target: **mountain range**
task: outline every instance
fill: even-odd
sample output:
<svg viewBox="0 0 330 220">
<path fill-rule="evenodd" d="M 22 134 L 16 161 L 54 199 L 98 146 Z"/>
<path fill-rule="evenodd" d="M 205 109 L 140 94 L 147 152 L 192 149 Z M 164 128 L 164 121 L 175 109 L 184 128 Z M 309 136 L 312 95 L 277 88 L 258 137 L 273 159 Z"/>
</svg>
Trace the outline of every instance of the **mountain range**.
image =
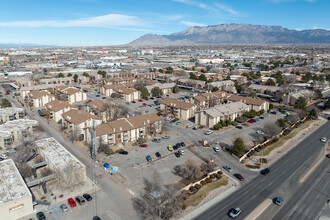
<svg viewBox="0 0 330 220">
<path fill-rule="evenodd" d="M 318 29 L 302 30 L 300 31 L 286 28 L 279 26 L 261 25 L 241 24 L 234 24 L 225 24 L 206 26 L 196 26 L 185 29 L 185 30 L 168 35 L 164 35 L 146 34 L 128 44 L 130 46 L 148 46 L 193 45 L 207 45 L 230 44 L 321 44 L 330 44 L 330 30 Z"/>
</svg>

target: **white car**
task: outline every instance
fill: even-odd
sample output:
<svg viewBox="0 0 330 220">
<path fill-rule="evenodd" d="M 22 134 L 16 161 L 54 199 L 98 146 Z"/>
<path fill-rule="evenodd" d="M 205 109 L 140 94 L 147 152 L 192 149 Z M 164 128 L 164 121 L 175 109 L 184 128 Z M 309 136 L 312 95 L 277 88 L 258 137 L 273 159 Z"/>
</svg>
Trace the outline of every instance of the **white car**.
<svg viewBox="0 0 330 220">
<path fill-rule="evenodd" d="M 260 130 L 257 130 L 256 133 L 260 135 L 264 135 L 264 132 Z"/>
<path fill-rule="evenodd" d="M 211 130 L 209 130 L 203 133 L 206 135 L 209 135 L 213 133 L 213 131 Z"/>
<path fill-rule="evenodd" d="M 240 208 L 236 207 L 238 208 L 234 208 L 230 209 L 229 214 L 228 214 L 231 218 L 235 218 L 241 214 L 241 212 Z"/>
<path fill-rule="evenodd" d="M 213 148 L 215 152 L 219 152 L 220 151 L 219 147 L 215 147 Z"/>
<path fill-rule="evenodd" d="M 326 142 L 327 140 L 327 138 L 325 137 L 323 137 L 319 140 L 322 142 Z"/>
<path fill-rule="evenodd" d="M 192 128 L 194 126 L 192 124 L 188 124 L 187 123 L 186 128 Z"/>
<path fill-rule="evenodd" d="M 179 152 L 182 156 L 183 155 L 185 154 L 184 150 L 179 150 Z"/>
<path fill-rule="evenodd" d="M 162 136 L 162 139 L 170 139 L 170 136 L 168 135 L 164 135 L 166 136 Z"/>
<path fill-rule="evenodd" d="M 5 154 L 2 154 L 0 157 L 2 159 L 7 159 L 9 157 Z"/>
<path fill-rule="evenodd" d="M 170 117 L 166 117 L 165 120 L 168 121 L 172 120 L 172 118 Z"/>
</svg>

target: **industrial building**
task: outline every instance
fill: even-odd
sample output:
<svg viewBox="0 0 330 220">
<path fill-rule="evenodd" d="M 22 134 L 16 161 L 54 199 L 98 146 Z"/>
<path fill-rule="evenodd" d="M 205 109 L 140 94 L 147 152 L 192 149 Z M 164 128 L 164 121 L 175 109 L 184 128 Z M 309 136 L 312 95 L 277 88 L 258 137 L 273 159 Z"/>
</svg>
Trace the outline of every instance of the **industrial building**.
<svg viewBox="0 0 330 220">
<path fill-rule="evenodd" d="M 59 180 L 63 186 L 76 186 L 74 185 L 85 183 L 87 178 L 86 175 L 86 168 L 84 164 L 83 164 L 74 156 L 68 151 L 58 142 L 52 137 L 36 141 L 36 145 L 38 146 L 40 155 L 45 158 L 45 160 L 47 163 L 48 167 L 56 173 Z"/>
<path fill-rule="evenodd" d="M 0 207 L 1 219 L 9 220 L 13 220 L 21 218 L 25 216 L 33 213 L 32 195 L 29 190 L 19 172 L 12 159 L 8 159 L 0 162 Z"/>
</svg>

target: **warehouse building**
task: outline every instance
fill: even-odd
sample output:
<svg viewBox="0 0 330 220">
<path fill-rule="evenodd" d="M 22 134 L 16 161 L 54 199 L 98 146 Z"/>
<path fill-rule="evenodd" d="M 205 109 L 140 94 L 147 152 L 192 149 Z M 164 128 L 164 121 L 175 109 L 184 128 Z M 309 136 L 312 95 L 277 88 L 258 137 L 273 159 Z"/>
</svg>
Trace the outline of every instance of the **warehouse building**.
<svg viewBox="0 0 330 220">
<path fill-rule="evenodd" d="M 8 159 L 0 162 L 0 207 L 1 219 L 12 220 L 18 219 L 33 213 L 32 195 L 29 190 L 19 172 L 12 159 Z"/>
</svg>

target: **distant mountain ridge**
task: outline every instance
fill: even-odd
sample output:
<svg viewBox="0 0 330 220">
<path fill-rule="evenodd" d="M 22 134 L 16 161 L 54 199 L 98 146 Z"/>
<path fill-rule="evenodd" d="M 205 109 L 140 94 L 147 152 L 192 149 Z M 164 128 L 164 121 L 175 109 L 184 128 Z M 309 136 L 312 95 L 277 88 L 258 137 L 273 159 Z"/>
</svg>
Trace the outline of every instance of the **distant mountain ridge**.
<svg viewBox="0 0 330 220">
<path fill-rule="evenodd" d="M 21 44 L 7 43 L 0 43 L 0 48 L 37 48 L 54 47 L 58 47 L 55 45 L 45 45 L 33 44 L 25 43 Z"/>
<path fill-rule="evenodd" d="M 299 31 L 278 26 L 242 24 L 237 24 L 225 24 L 206 26 L 197 26 L 188 28 L 180 32 L 178 32 L 168 35 L 163 35 L 147 34 L 127 44 L 133 46 L 158 46 L 181 45 L 194 45 L 239 44 L 316 44 L 321 43 L 330 44 L 330 31 L 323 29 L 316 29 Z"/>
</svg>

